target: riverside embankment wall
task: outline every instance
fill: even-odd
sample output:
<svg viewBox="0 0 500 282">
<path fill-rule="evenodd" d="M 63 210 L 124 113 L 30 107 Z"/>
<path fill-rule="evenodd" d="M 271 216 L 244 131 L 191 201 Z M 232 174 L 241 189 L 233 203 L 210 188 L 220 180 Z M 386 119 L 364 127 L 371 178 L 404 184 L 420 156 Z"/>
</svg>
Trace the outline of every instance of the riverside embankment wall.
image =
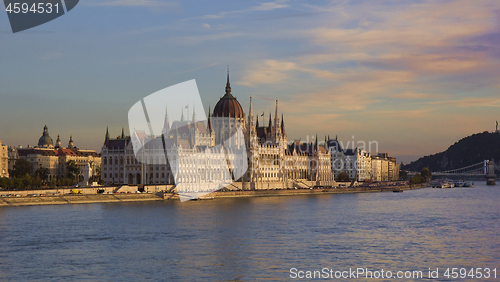
<svg viewBox="0 0 500 282">
<path fill-rule="evenodd" d="M 355 187 L 347 188 L 307 189 L 299 189 L 277 190 L 267 190 L 245 191 L 231 191 L 219 192 L 221 191 L 214 192 L 200 198 L 219 198 L 242 197 L 276 196 L 308 195 L 327 194 L 359 193 L 376 192 L 391 192 L 397 189 L 400 190 L 408 190 L 419 189 L 425 187 L 425 185 L 414 185 L 410 186 L 409 185 L 405 186 L 399 186 L 377 187 Z"/>
<path fill-rule="evenodd" d="M 103 194 L 95 195 L 69 195 L 26 197 L 4 197 L 0 198 L 0 206 L 16 206 L 39 205 L 68 204 L 102 203 L 110 203 L 148 201 L 161 201 L 164 199 L 154 194 Z"/>
<path fill-rule="evenodd" d="M 47 196 L 20 196 L 0 197 L 0 207 L 7 206 L 47 205 L 56 204 L 73 204 L 96 203 L 113 203 L 127 202 L 150 201 L 178 200 L 179 196 L 174 193 L 163 192 L 161 191 L 169 191 L 161 188 L 169 188 L 157 186 L 158 192 L 154 193 L 139 193 L 107 194 L 97 194 L 97 190 L 94 194 L 82 194 L 78 195 L 66 194 L 62 194 Z M 396 189 L 405 190 L 419 189 L 425 187 L 425 185 L 415 185 L 411 186 L 366 187 L 315 189 L 299 189 L 277 190 L 234 191 L 214 192 L 201 197 L 201 199 L 227 198 L 246 197 L 286 196 L 301 195 L 335 194 L 352 193 L 383 192 L 390 192 Z M 40 190 L 32 190 L 30 194 L 41 193 Z M 18 192 L 30 192 L 28 191 L 15 191 Z M 45 190 L 53 192 L 54 194 L 54 190 Z M 10 191 L 1 191 L 5 193 Z"/>
<path fill-rule="evenodd" d="M 124 193 L 136 193 L 140 187 L 136 186 L 122 185 L 124 186 L 114 186 L 106 187 L 102 186 L 90 187 L 73 187 L 63 188 L 49 189 L 33 190 L 11 191 L 0 191 L 0 194 L 4 195 L 6 194 L 19 195 L 22 197 L 35 194 L 39 195 L 43 194 L 46 196 L 61 195 L 70 194 L 72 190 L 81 191 L 82 194 L 87 195 L 94 195 L 98 194 L 98 190 L 104 190 L 103 194 L 113 193 L 117 192 Z M 167 191 L 173 187 L 173 185 L 144 185 L 144 192 L 159 193 L 157 192 Z"/>
</svg>

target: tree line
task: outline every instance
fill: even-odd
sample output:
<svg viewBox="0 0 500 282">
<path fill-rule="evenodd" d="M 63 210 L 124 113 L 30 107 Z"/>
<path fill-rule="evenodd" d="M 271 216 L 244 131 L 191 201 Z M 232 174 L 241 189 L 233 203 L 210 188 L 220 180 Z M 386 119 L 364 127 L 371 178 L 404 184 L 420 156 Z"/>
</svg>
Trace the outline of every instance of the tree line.
<svg viewBox="0 0 500 282">
<path fill-rule="evenodd" d="M 5 177 L 0 178 L 0 187 L 8 189 L 26 190 L 31 189 L 36 189 L 45 186 L 53 187 L 58 186 L 71 186 L 83 180 L 83 176 L 80 175 L 80 169 L 75 161 L 71 160 L 66 163 L 67 174 L 61 177 L 54 177 L 49 179 L 50 172 L 49 169 L 41 166 L 34 170 L 32 163 L 29 162 L 24 159 L 17 159 L 12 170 L 9 170 L 10 179 Z M 98 169 L 97 174 L 92 177 L 90 181 L 99 181 L 100 177 L 100 169 Z"/>
</svg>

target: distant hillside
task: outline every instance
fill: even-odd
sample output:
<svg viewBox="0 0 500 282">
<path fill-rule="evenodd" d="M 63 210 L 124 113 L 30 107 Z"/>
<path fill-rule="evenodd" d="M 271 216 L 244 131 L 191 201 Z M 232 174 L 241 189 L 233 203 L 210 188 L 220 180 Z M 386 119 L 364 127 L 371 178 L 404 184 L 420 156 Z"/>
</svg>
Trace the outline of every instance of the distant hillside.
<svg viewBox="0 0 500 282">
<path fill-rule="evenodd" d="M 500 161 L 500 133 L 493 133 L 483 132 L 466 137 L 453 144 L 445 151 L 432 155 L 423 157 L 407 165 L 403 166 L 403 170 L 414 171 L 420 171 L 422 168 L 427 167 L 432 171 L 442 171 L 460 168 L 486 160 L 495 159 L 496 163 Z"/>
</svg>

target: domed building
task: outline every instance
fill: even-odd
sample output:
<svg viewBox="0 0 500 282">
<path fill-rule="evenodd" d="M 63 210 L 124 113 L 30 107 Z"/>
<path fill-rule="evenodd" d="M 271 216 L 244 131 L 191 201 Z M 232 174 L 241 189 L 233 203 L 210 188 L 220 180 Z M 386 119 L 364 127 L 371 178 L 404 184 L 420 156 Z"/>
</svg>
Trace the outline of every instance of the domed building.
<svg viewBox="0 0 500 282">
<path fill-rule="evenodd" d="M 227 79 L 225 91 L 225 95 L 221 97 L 214 108 L 212 115 L 213 118 L 222 117 L 236 118 L 240 121 L 244 122 L 244 113 L 242 108 L 240 104 L 234 96 L 232 95 L 231 90 L 229 78 L 229 71 L 227 74 Z"/>
<path fill-rule="evenodd" d="M 171 185 L 180 191 L 194 192 L 220 189 L 222 185 L 225 189 L 234 190 L 280 189 L 298 187 L 303 188 L 318 185 L 333 185 L 334 181 L 330 163 L 330 154 L 324 147 L 313 144 L 300 143 L 295 146 L 288 146 L 283 119 L 283 115 L 279 116 L 278 101 L 276 100 L 274 119 L 269 113 L 269 124 L 259 126 L 258 117 L 254 117 L 251 97 L 247 116 L 236 97 L 232 95 L 228 70 L 224 95 L 218 100 L 212 112 L 209 110 L 207 121 L 196 121 L 194 111 L 192 121 L 185 120 L 182 112 L 180 119 L 170 124 L 166 110 L 162 137 L 149 136 L 143 131 L 132 132 L 130 137 L 111 139 L 107 130 L 102 150 L 103 165 L 102 170 L 102 178 L 106 184 L 162 184 Z M 141 144 L 141 155 L 135 156 L 133 142 Z M 170 167 L 170 156 L 175 156 L 176 164 Z M 169 157 L 165 162 L 165 151 Z M 158 158 L 158 151 L 163 158 Z"/>
<path fill-rule="evenodd" d="M 21 147 L 9 147 L 9 153 L 12 157 L 13 163 L 18 159 L 25 159 L 33 165 L 34 172 L 39 168 L 44 168 L 48 169 L 48 179 L 43 180 L 49 182 L 54 181 L 62 177 L 66 177 L 68 173 L 66 163 L 71 160 L 75 161 L 80 170 L 80 175 L 84 179 L 82 184 L 88 184 L 88 179 L 94 172 L 97 167 L 100 167 L 101 159 L 99 154 L 94 150 L 83 150 L 76 147 L 71 136 L 69 141 L 68 148 L 63 148 L 58 134 L 55 146 L 51 137 L 50 137 L 47 125 L 45 123 L 42 136 L 39 138 L 37 146 L 33 147 L 29 146 L 25 148 Z"/>
<path fill-rule="evenodd" d="M 39 138 L 38 145 L 39 148 L 54 148 L 53 141 L 49 134 L 47 125 L 45 124 L 44 128 L 43 129 L 43 135 Z"/>
<path fill-rule="evenodd" d="M 229 70 L 227 74 L 227 79 L 224 96 L 222 96 L 215 106 L 212 115 L 211 123 L 209 127 L 214 134 L 215 144 L 221 144 L 234 136 L 229 142 L 233 141 L 243 144 L 244 133 L 246 130 L 245 115 L 241 106 L 237 99 L 232 95 L 229 78 Z M 231 146 L 234 144 L 226 144 Z M 235 136 L 238 139 L 234 139 Z M 241 128 L 241 130 L 237 129 Z"/>
</svg>

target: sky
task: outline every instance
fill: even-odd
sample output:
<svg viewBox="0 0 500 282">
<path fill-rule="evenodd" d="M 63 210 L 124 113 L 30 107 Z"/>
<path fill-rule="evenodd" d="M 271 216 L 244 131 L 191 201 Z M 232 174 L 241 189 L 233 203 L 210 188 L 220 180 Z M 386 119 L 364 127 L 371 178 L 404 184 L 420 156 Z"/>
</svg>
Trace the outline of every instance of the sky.
<svg viewBox="0 0 500 282">
<path fill-rule="evenodd" d="M 493 131 L 500 114 L 500 0 L 395 1 L 214 1 L 102 0 L 83 0 L 67 14 L 43 25 L 18 33 L 12 33 L 6 13 L 0 11 L 0 139 L 6 145 L 36 145 L 46 123 L 54 142 L 59 133 L 64 146 L 72 134 L 76 147 L 101 151 L 107 126 L 112 137 L 120 135 L 122 126 L 127 132 L 129 108 L 142 98 L 161 89 L 192 79 L 196 80 L 205 110 L 214 106 L 224 93 L 227 68 L 229 64 L 232 92 L 247 113 L 251 96 L 255 114 L 265 112 L 265 124 L 278 99 L 289 140 L 338 136 L 338 140 L 361 142 L 377 141 L 380 150 L 394 156 L 422 156 L 442 151 L 463 137 L 483 131 Z"/>
</svg>

